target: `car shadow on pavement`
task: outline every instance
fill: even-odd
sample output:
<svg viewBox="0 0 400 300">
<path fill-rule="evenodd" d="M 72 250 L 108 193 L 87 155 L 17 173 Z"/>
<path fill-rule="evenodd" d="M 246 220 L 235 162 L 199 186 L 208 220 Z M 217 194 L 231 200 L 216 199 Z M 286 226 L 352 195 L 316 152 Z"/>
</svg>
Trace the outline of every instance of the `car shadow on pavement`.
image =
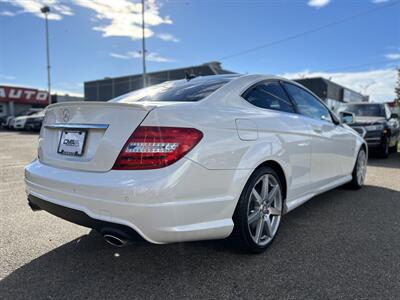
<svg viewBox="0 0 400 300">
<path fill-rule="evenodd" d="M 164 245 L 155 245 L 140 243 L 123 248 L 115 248 L 106 244 L 100 236 L 93 231 L 40 256 L 11 273 L 0 282 L 0 299 L 31 298 L 43 299 L 48 298 L 146 298 L 262 298 L 266 297 L 293 298 L 317 298 L 368 297 L 387 298 L 400 293 L 399 281 L 400 233 L 400 192 L 376 186 L 366 186 L 358 192 L 339 188 L 316 197 L 283 217 L 282 225 L 275 241 L 265 253 L 258 255 L 243 254 L 234 249 L 230 240 L 198 242 Z"/>
<path fill-rule="evenodd" d="M 370 154 L 369 160 L 368 161 L 368 165 L 371 166 L 377 167 L 392 168 L 400 169 L 400 152 L 395 152 L 397 153 L 391 153 L 389 157 L 390 158 L 385 159 L 377 157 L 376 155 Z"/>
</svg>

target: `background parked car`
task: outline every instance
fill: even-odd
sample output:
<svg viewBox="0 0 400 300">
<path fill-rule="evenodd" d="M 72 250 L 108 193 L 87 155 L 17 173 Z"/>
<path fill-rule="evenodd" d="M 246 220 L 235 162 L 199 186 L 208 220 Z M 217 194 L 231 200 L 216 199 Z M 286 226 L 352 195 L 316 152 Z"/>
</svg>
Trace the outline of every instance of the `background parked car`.
<svg viewBox="0 0 400 300">
<path fill-rule="evenodd" d="M 41 111 L 25 117 L 25 124 L 24 129 L 27 130 L 36 131 L 40 131 L 45 114 L 45 111 L 43 110 Z"/>
<path fill-rule="evenodd" d="M 31 109 L 24 111 L 21 112 L 15 116 L 8 116 L 5 121 L 3 125 L 4 128 L 13 129 L 18 129 L 20 130 L 24 128 L 25 122 L 25 121 L 24 117 L 29 116 L 38 112 L 42 111 L 44 109 L 31 108 Z M 17 126 L 16 123 L 16 118 L 17 120 Z"/>
<path fill-rule="evenodd" d="M 387 158 L 390 151 L 397 151 L 397 147 L 399 138 L 400 130 L 398 114 L 392 113 L 387 104 L 383 103 L 354 103 L 352 104 L 346 104 L 340 107 L 339 113 L 346 112 L 352 113 L 355 115 L 354 122 L 350 126 L 357 130 L 361 128 L 364 128 L 366 132 L 364 137 L 368 144 L 369 149 L 372 151 L 377 151 L 381 157 Z"/>
<path fill-rule="evenodd" d="M 18 130 L 22 130 L 24 129 L 27 116 L 21 116 L 14 118 L 13 123 L 13 129 Z"/>
<path fill-rule="evenodd" d="M 7 116 L 4 116 L 0 117 L 0 127 L 4 128 L 7 121 L 8 116 L 7 118 Z"/>
<path fill-rule="evenodd" d="M 3 128 L 9 129 L 13 129 L 11 127 L 11 122 L 14 120 L 15 116 L 6 116 L 2 118 L 2 124 L 1 124 Z"/>
</svg>

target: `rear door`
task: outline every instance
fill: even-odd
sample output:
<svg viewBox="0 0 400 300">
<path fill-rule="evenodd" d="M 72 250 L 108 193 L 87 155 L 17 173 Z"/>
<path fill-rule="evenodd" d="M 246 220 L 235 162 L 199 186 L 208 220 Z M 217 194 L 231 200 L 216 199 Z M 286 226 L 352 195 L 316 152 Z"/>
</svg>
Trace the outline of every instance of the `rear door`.
<svg viewBox="0 0 400 300">
<path fill-rule="evenodd" d="M 288 83 L 284 83 L 285 88 L 292 98 L 298 112 L 309 125 L 312 138 L 311 171 L 311 183 L 317 188 L 328 184 L 339 177 L 343 176 L 343 164 L 348 156 L 353 145 L 348 144 L 346 138 L 347 134 L 342 133 L 333 121 L 329 110 L 315 97 L 304 89 L 301 88 L 296 85 Z"/>
</svg>

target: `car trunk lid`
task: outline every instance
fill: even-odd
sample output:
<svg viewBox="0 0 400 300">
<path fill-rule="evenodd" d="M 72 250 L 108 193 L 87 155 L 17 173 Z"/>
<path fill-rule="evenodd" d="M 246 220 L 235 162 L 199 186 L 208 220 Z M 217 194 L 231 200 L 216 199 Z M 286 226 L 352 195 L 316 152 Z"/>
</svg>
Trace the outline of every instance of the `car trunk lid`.
<svg viewBox="0 0 400 300">
<path fill-rule="evenodd" d="M 79 170 L 102 172 L 107 171 L 111 169 L 122 148 L 129 137 L 145 118 L 149 112 L 157 106 L 148 103 L 138 104 L 111 103 L 109 102 L 71 102 L 69 103 L 52 105 L 47 108 L 46 115 L 40 135 L 38 154 L 40 161 L 45 164 L 57 167 Z M 82 150 L 81 154 L 76 151 L 69 152 L 69 149 L 75 147 Z"/>
</svg>

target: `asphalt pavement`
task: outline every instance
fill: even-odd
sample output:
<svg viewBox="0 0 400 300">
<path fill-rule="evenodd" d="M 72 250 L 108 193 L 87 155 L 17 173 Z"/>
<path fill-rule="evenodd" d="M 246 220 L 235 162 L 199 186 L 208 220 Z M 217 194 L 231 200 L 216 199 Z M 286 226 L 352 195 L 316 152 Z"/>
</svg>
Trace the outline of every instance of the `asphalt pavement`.
<svg viewBox="0 0 400 300">
<path fill-rule="evenodd" d="M 162 245 L 139 243 L 120 249 L 106 244 L 101 237 L 94 232 L 57 218 L 45 212 L 32 212 L 27 205 L 23 179 L 23 167 L 35 158 L 38 134 L 0 131 L 0 299 L 93 299 L 173 299 L 222 299 L 267 299 L 271 298 L 290 299 L 353 299 L 357 298 L 380 299 L 400 299 L 400 152 L 387 159 L 370 158 L 366 183 L 362 190 L 354 191 L 341 187 L 318 196 L 283 217 L 281 228 L 273 244 L 265 253 L 258 255 L 246 255 L 238 252 L 229 240 Z"/>
</svg>

